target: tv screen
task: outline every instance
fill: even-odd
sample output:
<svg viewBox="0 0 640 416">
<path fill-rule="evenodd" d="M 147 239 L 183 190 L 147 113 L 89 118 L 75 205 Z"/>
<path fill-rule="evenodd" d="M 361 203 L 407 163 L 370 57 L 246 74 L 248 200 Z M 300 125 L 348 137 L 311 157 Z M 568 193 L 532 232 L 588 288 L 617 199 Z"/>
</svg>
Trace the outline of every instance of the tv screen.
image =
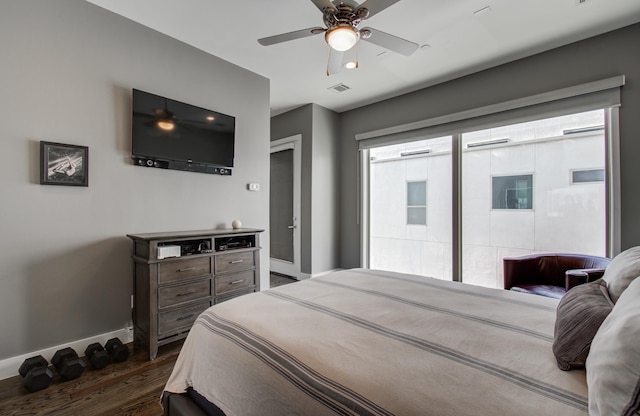
<svg viewBox="0 0 640 416">
<path fill-rule="evenodd" d="M 218 169 L 214 172 L 209 167 L 229 168 L 234 166 L 235 117 L 187 104 L 139 90 L 133 89 L 132 141 L 132 158 L 142 165 L 169 168 L 169 169 L 192 170 L 218 174 Z"/>
</svg>

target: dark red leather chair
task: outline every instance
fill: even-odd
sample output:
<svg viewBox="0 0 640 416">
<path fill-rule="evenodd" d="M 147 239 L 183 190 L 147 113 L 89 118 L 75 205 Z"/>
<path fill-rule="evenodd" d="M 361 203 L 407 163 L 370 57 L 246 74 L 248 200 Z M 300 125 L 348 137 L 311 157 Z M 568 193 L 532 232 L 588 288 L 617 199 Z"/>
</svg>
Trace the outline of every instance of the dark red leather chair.
<svg viewBox="0 0 640 416">
<path fill-rule="evenodd" d="M 504 289 L 556 298 L 561 298 L 572 286 L 596 280 L 602 276 L 606 267 L 612 259 L 602 257 L 576 254 L 554 253 L 536 254 L 515 257 L 503 257 Z"/>
</svg>

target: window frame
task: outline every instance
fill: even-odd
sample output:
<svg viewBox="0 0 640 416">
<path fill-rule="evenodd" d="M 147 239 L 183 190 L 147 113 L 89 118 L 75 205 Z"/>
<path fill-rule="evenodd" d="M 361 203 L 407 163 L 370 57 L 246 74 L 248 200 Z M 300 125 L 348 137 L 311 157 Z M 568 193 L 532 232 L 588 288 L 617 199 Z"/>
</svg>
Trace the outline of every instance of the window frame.
<svg viewBox="0 0 640 416">
<path fill-rule="evenodd" d="M 620 89 L 626 84 L 624 74 L 612 77 L 575 85 L 475 108 L 432 117 L 355 134 L 359 156 L 357 160 L 357 220 L 360 225 L 360 257 L 362 267 L 369 267 L 369 198 L 368 189 L 370 185 L 368 161 L 370 148 L 447 136 L 452 136 L 452 218 L 452 254 L 451 273 L 454 280 L 460 280 L 461 272 L 462 235 L 461 218 L 461 158 L 462 154 L 461 137 L 463 133 L 503 125 L 600 109 L 604 111 L 605 148 L 606 224 L 606 252 L 608 257 L 613 257 L 622 250 L 621 237 L 620 120 Z"/>
</svg>

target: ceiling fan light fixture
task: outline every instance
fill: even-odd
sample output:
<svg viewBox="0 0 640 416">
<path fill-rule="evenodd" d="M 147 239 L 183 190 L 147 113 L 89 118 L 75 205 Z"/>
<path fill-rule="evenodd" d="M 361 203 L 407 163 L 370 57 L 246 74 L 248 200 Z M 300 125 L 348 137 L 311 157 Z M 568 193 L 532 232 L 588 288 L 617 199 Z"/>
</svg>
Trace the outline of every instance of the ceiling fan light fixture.
<svg viewBox="0 0 640 416">
<path fill-rule="evenodd" d="M 349 61 L 349 62 L 344 63 L 344 67 L 347 69 L 353 70 L 351 69 L 356 69 L 358 65 L 357 62 L 353 61 Z"/>
<path fill-rule="evenodd" d="M 329 30 L 328 29 L 325 35 L 325 39 L 331 48 L 337 51 L 346 51 L 353 47 L 359 39 L 359 32 L 354 29 L 351 25 L 345 24 L 341 24 Z"/>
<path fill-rule="evenodd" d="M 157 122 L 157 126 L 161 129 L 166 131 L 170 131 L 174 129 L 175 125 L 174 125 L 173 121 L 169 120 L 160 120 Z"/>
</svg>

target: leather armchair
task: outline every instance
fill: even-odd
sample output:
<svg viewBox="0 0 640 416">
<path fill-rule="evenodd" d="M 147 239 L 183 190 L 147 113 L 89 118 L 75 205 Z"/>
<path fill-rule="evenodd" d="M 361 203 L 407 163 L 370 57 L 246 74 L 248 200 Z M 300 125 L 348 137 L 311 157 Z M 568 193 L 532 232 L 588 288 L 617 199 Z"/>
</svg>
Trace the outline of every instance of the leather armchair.
<svg viewBox="0 0 640 416">
<path fill-rule="evenodd" d="M 572 286 L 596 280 L 602 276 L 611 259 L 603 257 L 576 254 L 554 253 L 546 253 L 544 254 L 535 254 L 517 257 L 507 257 L 503 258 L 504 289 L 556 298 L 561 298 Z"/>
</svg>

